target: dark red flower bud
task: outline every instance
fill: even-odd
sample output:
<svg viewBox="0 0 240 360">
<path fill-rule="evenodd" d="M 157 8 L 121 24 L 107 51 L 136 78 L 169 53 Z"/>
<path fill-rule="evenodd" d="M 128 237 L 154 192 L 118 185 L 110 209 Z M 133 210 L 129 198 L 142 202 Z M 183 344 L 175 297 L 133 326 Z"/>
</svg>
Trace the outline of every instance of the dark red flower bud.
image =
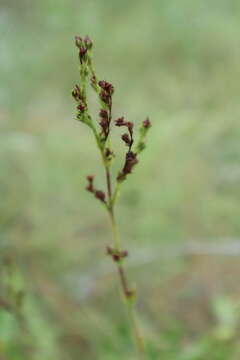
<svg viewBox="0 0 240 360">
<path fill-rule="evenodd" d="M 104 80 L 102 80 L 98 82 L 99 86 L 109 94 L 107 95 L 112 95 L 114 91 L 114 89 L 113 85 Z"/>
<path fill-rule="evenodd" d="M 101 118 L 101 119 L 100 123 L 99 123 L 102 129 L 102 134 L 106 137 L 108 136 L 109 130 L 109 121 L 108 112 L 106 110 L 102 109 L 101 109 L 99 113 L 99 115 Z"/>
<path fill-rule="evenodd" d="M 115 125 L 120 127 L 121 126 L 125 126 L 126 124 L 125 119 L 124 121 L 124 117 L 120 117 L 122 118 L 118 118 L 115 122 Z"/>
<path fill-rule="evenodd" d="M 91 49 L 93 45 L 92 41 L 89 36 L 87 36 L 84 38 L 84 42 L 87 49 Z"/>
<path fill-rule="evenodd" d="M 84 112 L 86 108 L 86 106 L 84 104 L 80 103 L 77 107 L 77 108 L 80 112 Z"/>
<path fill-rule="evenodd" d="M 132 132 L 134 125 L 132 122 L 127 122 L 126 125 L 128 128 L 130 132 Z"/>
<path fill-rule="evenodd" d="M 125 145 L 130 145 L 131 141 L 129 135 L 126 133 L 125 133 L 121 136 L 122 140 L 127 144 Z"/>
<path fill-rule="evenodd" d="M 151 127 L 151 123 L 149 119 L 150 118 L 146 118 L 143 122 L 143 127 L 146 128 L 146 129 Z"/>
<path fill-rule="evenodd" d="M 120 260 L 121 259 L 119 254 L 117 253 L 116 253 L 112 255 L 112 257 L 115 262 L 119 262 Z"/>
<path fill-rule="evenodd" d="M 78 85 L 75 85 L 74 89 L 72 91 L 72 95 L 76 101 L 79 101 L 81 98 L 82 100 L 81 91 Z"/>
<path fill-rule="evenodd" d="M 81 58 L 82 56 L 82 59 L 87 52 L 87 48 L 83 47 L 80 47 L 80 49 L 79 54 Z"/>
<path fill-rule="evenodd" d="M 106 81 L 102 80 L 101 79 L 98 83 L 99 86 L 103 89 L 105 89 L 106 83 Z"/>
<path fill-rule="evenodd" d="M 79 55 L 80 63 L 82 64 L 86 59 L 85 54 L 86 56 L 87 50 L 87 48 L 82 46 L 81 46 L 79 50 Z"/>
<path fill-rule="evenodd" d="M 99 115 L 101 118 L 108 119 L 108 112 L 106 110 L 102 109 L 101 109 L 99 113 Z"/>
<path fill-rule="evenodd" d="M 82 38 L 79 36 L 75 36 L 75 43 L 78 48 L 80 48 L 82 44 Z"/>
<path fill-rule="evenodd" d="M 102 118 L 99 124 L 100 124 L 100 125 L 102 129 L 102 134 L 106 137 L 107 137 L 109 129 L 109 122 L 107 118 Z"/>
<path fill-rule="evenodd" d="M 108 83 L 106 83 L 105 90 L 106 91 L 111 95 L 113 94 L 114 90 L 114 88 L 112 84 Z"/>
<path fill-rule="evenodd" d="M 125 163 L 124 171 L 126 174 L 131 173 L 131 171 L 134 165 L 138 163 L 138 161 L 136 155 L 136 154 L 131 151 L 129 151 L 126 155 L 126 165 Z"/>
<path fill-rule="evenodd" d="M 126 155 L 124 167 L 123 168 L 119 173 L 117 177 L 118 182 L 119 181 L 121 181 L 125 180 L 126 176 L 131 173 L 134 166 L 138 163 L 137 156 L 134 152 L 130 151 L 128 151 Z"/>
<path fill-rule="evenodd" d="M 100 97 L 103 102 L 108 105 L 110 105 L 111 101 L 111 97 L 110 96 L 106 91 L 102 90 L 100 94 Z"/>
<path fill-rule="evenodd" d="M 87 179 L 91 184 L 93 182 L 94 178 L 94 176 L 93 175 L 89 175 L 88 174 Z"/>
<path fill-rule="evenodd" d="M 87 175 L 88 186 L 87 184 L 86 190 L 90 192 L 94 192 L 93 182 L 94 178 L 94 176 L 90 175 L 88 177 Z"/>
<path fill-rule="evenodd" d="M 117 262 L 124 258 L 128 256 L 128 251 L 126 250 L 121 250 L 115 249 L 110 246 L 108 246 L 106 247 L 107 253 L 108 255 L 112 256 L 112 259 Z"/>
<path fill-rule="evenodd" d="M 104 192 L 100 190 L 96 190 L 95 193 L 95 197 L 100 200 L 100 201 L 105 203 L 105 198 L 106 196 Z"/>
<path fill-rule="evenodd" d="M 102 90 L 101 89 L 100 96 L 101 100 L 106 104 L 109 106 L 111 106 L 111 104 L 112 100 L 111 100 L 113 92 L 114 92 L 114 87 L 109 83 L 104 80 L 102 80 L 98 82 L 98 84 Z"/>
</svg>

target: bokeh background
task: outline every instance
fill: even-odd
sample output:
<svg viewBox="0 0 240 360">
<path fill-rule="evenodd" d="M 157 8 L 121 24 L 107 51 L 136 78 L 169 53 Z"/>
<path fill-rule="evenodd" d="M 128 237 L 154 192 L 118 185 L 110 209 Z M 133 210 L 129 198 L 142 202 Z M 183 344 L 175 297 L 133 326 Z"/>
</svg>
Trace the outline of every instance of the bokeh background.
<svg viewBox="0 0 240 360">
<path fill-rule="evenodd" d="M 75 35 L 89 35 L 94 41 L 94 57 L 98 76 L 113 83 L 116 89 L 114 97 L 114 117 L 124 116 L 138 124 L 149 114 L 153 124 L 149 137 L 148 146 L 133 174 L 124 186 L 117 213 L 124 245 L 131 251 L 127 266 L 130 278 L 138 287 L 138 309 L 146 340 L 149 360 L 236 360 L 240 358 L 239 330 L 240 326 L 240 240 L 240 166 L 239 131 L 240 49 L 240 3 L 236 0 L 180 0 L 131 0 L 81 0 L 1 0 L 0 9 L 0 130 L 0 251 L 1 257 L 0 292 L 5 297 L 4 257 L 10 257 L 13 268 L 11 278 L 13 286 L 26 292 L 22 311 L 26 326 L 21 328 L 15 314 L 0 309 L 0 360 L 105 360 L 136 359 L 119 293 L 114 267 L 104 253 L 105 245 L 112 241 L 107 217 L 98 203 L 84 191 L 86 174 L 96 174 L 100 185 L 105 183 L 100 160 L 92 137 L 87 128 L 74 120 L 75 105 L 69 93 L 78 79 L 78 59 L 73 39 Z M 114 149 L 122 154 L 122 145 L 118 140 Z"/>
</svg>

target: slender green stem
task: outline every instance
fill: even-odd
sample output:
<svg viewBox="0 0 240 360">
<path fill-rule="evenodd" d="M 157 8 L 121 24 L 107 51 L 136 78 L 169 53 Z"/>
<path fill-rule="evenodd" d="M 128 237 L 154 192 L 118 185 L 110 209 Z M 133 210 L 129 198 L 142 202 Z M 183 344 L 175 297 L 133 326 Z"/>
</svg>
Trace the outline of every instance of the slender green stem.
<svg viewBox="0 0 240 360">
<path fill-rule="evenodd" d="M 120 250 L 120 238 L 118 228 L 116 224 L 116 222 L 114 214 L 113 208 L 109 208 L 109 214 L 111 222 L 113 234 L 114 244 L 116 250 Z"/>
<path fill-rule="evenodd" d="M 124 266 L 123 265 L 123 259 L 121 259 L 117 262 L 116 262 L 122 293 L 124 297 L 124 304 L 127 309 L 130 325 L 132 329 L 135 340 L 136 347 L 138 351 L 139 356 L 141 359 L 145 352 L 144 347 L 144 342 L 142 337 L 140 331 L 136 316 L 135 303 L 135 296 L 134 291 L 131 290 L 129 286 Z M 101 146 L 98 135 L 96 131 L 95 127 L 92 127 L 98 145 L 105 170 L 107 191 L 108 197 L 108 203 L 107 208 L 109 215 L 111 223 L 113 235 L 114 243 L 114 247 L 116 251 L 121 251 L 121 246 L 119 233 L 115 218 L 114 209 L 119 191 L 120 185 L 118 182 L 113 193 L 112 192 L 111 176 L 109 167 L 105 159 L 104 154 L 104 150 Z"/>
<path fill-rule="evenodd" d="M 107 186 L 108 198 L 110 204 L 112 196 L 112 191 L 111 180 L 110 171 L 108 166 L 106 166 L 105 168 L 106 176 Z"/>
<path fill-rule="evenodd" d="M 141 333 L 140 332 L 140 328 L 139 328 L 137 316 L 135 306 L 131 301 L 128 301 L 127 304 L 129 318 L 133 328 L 136 345 L 140 358 L 143 359 L 143 357 L 145 354 L 145 347 L 144 340 Z"/>
<path fill-rule="evenodd" d="M 134 291 L 130 289 L 122 259 L 116 263 L 120 280 L 120 284 L 124 298 L 124 304 L 127 308 L 128 316 L 131 328 L 132 328 L 133 334 L 135 341 L 136 347 L 138 351 L 139 358 L 143 359 L 141 358 L 145 355 L 144 341 L 142 336 L 140 330 L 137 320 L 135 305 L 135 296 Z M 120 243 L 120 239 L 118 229 L 117 227 L 113 210 L 109 210 L 110 219 L 111 219 L 112 228 L 114 239 L 115 249 L 120 251 L 121 248 Z"/>
<path fill-rule="evenodd" d="M 118 197 L 120 189 L 120 183 L 117 183 L 115 187 L 115 188 L 112 198 L 111 205 L 113 208 Z"/>
</svg>

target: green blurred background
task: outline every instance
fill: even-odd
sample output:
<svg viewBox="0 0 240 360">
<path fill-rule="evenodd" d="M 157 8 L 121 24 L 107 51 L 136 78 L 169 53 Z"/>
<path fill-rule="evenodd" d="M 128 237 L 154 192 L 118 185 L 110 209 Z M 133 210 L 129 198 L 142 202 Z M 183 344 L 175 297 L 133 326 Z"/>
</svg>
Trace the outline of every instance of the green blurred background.
<svg viewBox="0 0 240 360">
<path fill-rule="evenodd" d="M 27 330 L 23 331 L 12 313 L 0 309 L 0 360 L 109 360 L 136 359 L 124 310 L 120 301 L 115 269 L 104 253 L 105 245 L 112 241 L 107 217 L 98 203 L 84 191 L 86 174 L 97 174 L 98 184 L 105 183 L 100 160 L 89 130 L 74 120 L 75 106 L 70 94 L 73 86 L 78 80 L 78 59 L 73 37 L 88 34 L 94 41 L 94 57 L 98 75 L 114 84 L 116 91 L 114 98 L 114 117 L 124 116 L 138 124 L 149 114 L 153 125 L 149 135 L 148 147 L 134 173 L 123 187 L 117 213 L 125 247 L 129 248 L 130 254 L 127 264 L 129 275 L 138 288 L 138 309 L 147 344 L 148 358 L 155 360 L 238 360 L 240 356 L 240 285 L 239 281 L 240 227 L 240 166 L 239 131 L 240 49 L 240 3 L 236 0 L 171 0 L 102 0 L 40 0 L 1 0 L 0 9 L 0 213 L 0 259 L 9 254 L 14 265 L 13 286 L 24 289 L 26 293 L 23 309 Z M 4 295 L 4 265 L 1 265 L 0 291 Z M 122 154 L 122 146 L 118 140 L 114 149 Z"/>
</svg>

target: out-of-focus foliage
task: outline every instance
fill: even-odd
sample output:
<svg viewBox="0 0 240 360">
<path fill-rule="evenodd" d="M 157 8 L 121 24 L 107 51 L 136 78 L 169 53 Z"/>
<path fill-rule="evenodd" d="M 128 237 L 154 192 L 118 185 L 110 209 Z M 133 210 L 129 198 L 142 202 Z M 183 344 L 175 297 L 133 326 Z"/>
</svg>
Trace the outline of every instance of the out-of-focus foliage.
<svg viewBox="0 0 240 360">
<path fill-rule="evenodd" d="M 146 336 L 149 359 L 174 360 L 236 360 L 240 358 L 239 327 L 239 259 L 222 256 L 175 255 L 184 244 L 194 242 L 225 244 L 237 243 L 240 236 L 239 206 L 240 200 L 239 100 L 240 46 L 240 2 L 234 0 L 172 1 L 166 0 L 134 1 L 50 0 L 32 1 L 2 0 L 0 7 L 0 130 L 0 246 L 1 258 L 10 253 L 23 280 L 26 294 L 22 310 L 26 327 L 24 336 L 16 317 L 10 312 L 0 309 L 0 358 L 9 360 L 92 359 L 102 360 L 135 359 L 123 309 L 119 301 L 115 276 L 110 261 L 105 257 L 104 246 L 112 240 L 105 215 L 84 189 L 85 175 L 96 172 L 98 184 L 103 185 L 100 162 L 88 130 L 74 120 L 74 103 L 69 94 L 78 77 L 78 62 L 73 40 L 74 34 L 89 35 L 95 42 L 94 54 L 98 74 L 115 85 L 114 116 L 127 116 L 129 120 L 139 122 L 149 115 L 153 124 L 142 162 L 123 188 L 118 213 L 124 243 L 130 243 L 129 274 L 138 284 L 140 317 Z M 0 289 L 2 296 L 3 274 L 1 270 Z M 123 145 L 116 139 L 116 148 Z M 116 158 L 116 170 L 121 160 Z"/>
</svg>

